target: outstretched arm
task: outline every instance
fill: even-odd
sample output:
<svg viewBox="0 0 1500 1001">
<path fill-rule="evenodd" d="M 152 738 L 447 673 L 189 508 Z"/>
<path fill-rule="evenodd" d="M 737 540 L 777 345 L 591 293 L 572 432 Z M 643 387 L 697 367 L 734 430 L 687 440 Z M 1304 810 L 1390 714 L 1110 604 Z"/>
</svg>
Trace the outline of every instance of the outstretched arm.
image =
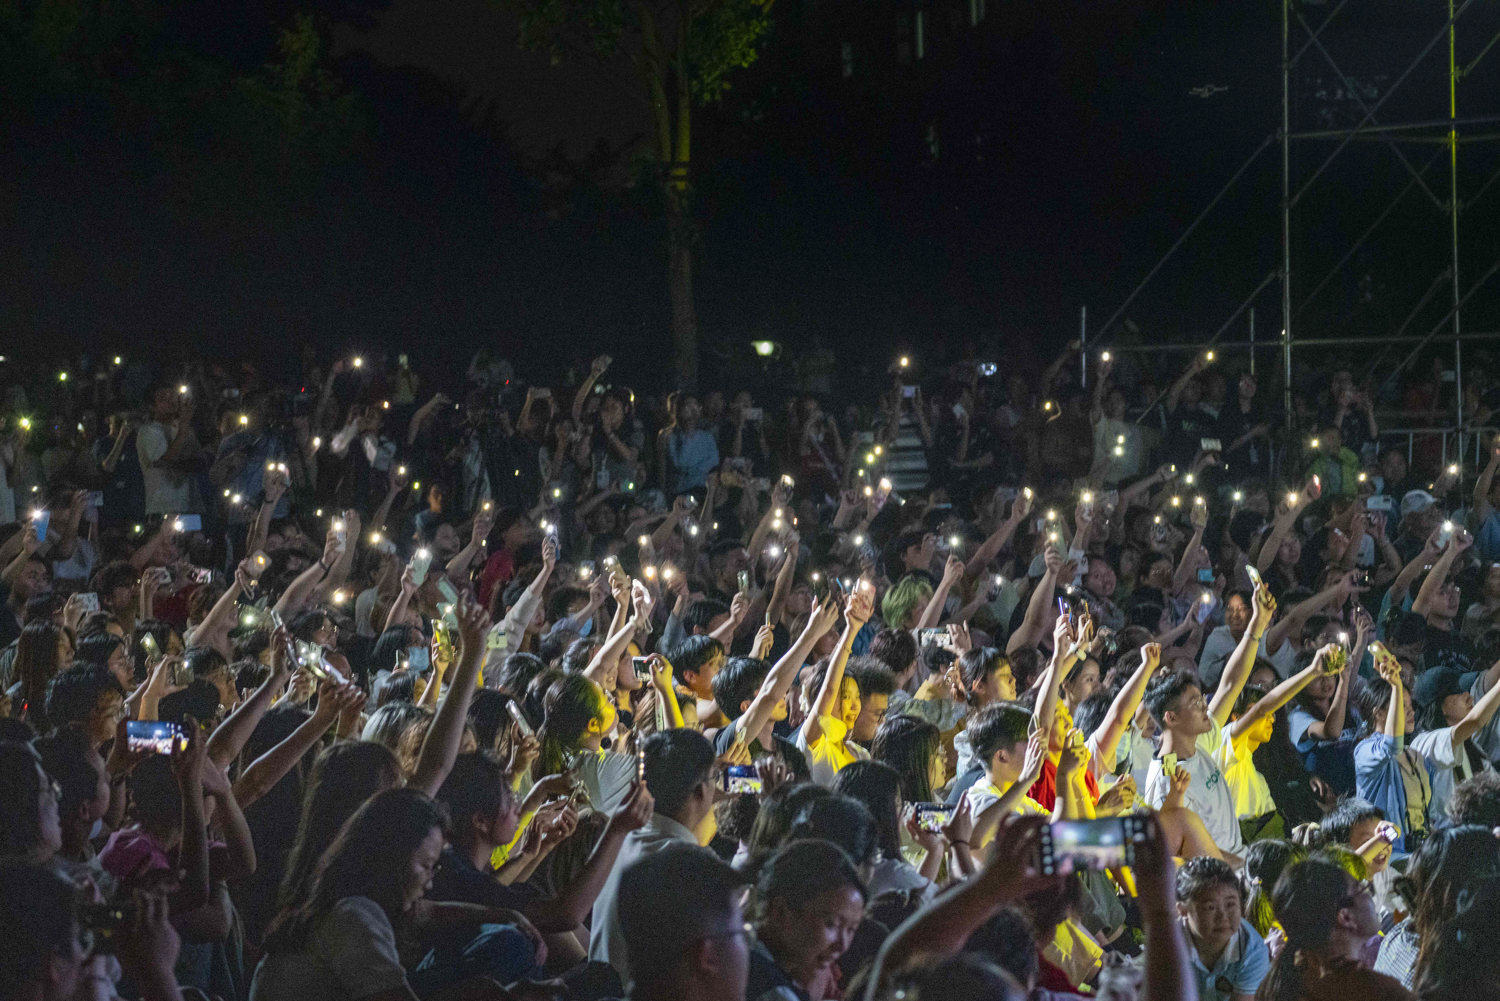
<svg viewBox="0 0 1500 1001">
<path fill-rule="evenodd" d="M 1130 720 L 1134 717 L 1150 681 L 1160 664 L 1161 647 L 1154 643 L 1147 643 L 1141 649 L 1141 663 L 1132 674 L 1111 705 L 1098 732 L 1095 748 L 1100 765 L 1107 771 L 1113 772 L 1119 743 Z"/>
<path fill-rule="evenodd" d="M 854 638 L 869 618 L 872 601 L 865 590 L 861 589 L 851 594 L 846 604 L 847 608 L 845 627 L 838 646 L 831 659 L 821 687 L 809 712 L 803 728 L 804 737 L 809 747 L 823 737 L 821 719 L 831 715 L 839 697 L 845 669 Z"/>
<path fill-rule="evenodd" d="M 1253 600 L 1255 610 L 1250 624 L 1226 663 L 1218 689 L 1213 697 L 1209 712 L 1221 727 L 1228 724 L 1229 718 L 1253 668 L 1261 639 L 1269 625 L 1276 609 L 1276 603 L 1267 586 L 1262 583 L 1255 588 Z"/>
<path fill-rule="evenodd" d="M 453 766 L 462 738 L 468 710 L 475 690 L 483 652 L 485 634 L 490 624 L 488 614 L 466 593 L 460 593 L 455 613 L 458 619 L 460 643 L 453 677 L 424 740 L 410 786 L 434 797 Z"/>
</svg>

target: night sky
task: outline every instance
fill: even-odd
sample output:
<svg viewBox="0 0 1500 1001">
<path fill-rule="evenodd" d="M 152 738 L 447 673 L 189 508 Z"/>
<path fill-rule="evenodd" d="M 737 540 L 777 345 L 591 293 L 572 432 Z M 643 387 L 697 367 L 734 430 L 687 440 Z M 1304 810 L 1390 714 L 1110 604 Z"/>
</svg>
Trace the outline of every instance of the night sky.
<svg viewBox="0 0 1500 1001">
<path fill-rule="evenodd" d="M 306 181 L 300 156 L 248 178 L 216 165 L 233 143 L 190 122 L 175 134 L 159 122 L 27 108 L 0 151 L 0 321 L 8 332 L 61 344 L 201 341 L 262 344 L 284 338 L 397 350 L 418 340 L 434 361 L 463 355 L 477 339 L 546 361 L 609 347 L 631 375 L 648 380 L 668 325 L 659 211 L 637 175 L 633 146 L 649 124 L 624 64 L 549 64 L 516 47 L 515 22 L 486 0 L 395 0 L 356 25 L 339 16 L 320 22 L 333 45 L 324 65 L 360 109 L 361 138 Z M 849 355 L 870 346 L 981 339 L 1041 358 L 1076 332 L 1081 303 L 1097 327 L 1280 119 L 1279 18 L 1275 3 L 988 3 L 988 19 L 968 42 L 937 38 L 923 67 L 861 64 L 851 84 L 838 79 L 840 17 L 857 37 L 873 5 L 779 0 L 763 55 L 720 104 L 695 118 L 695 162 L 702 241 L 696 266 L 699 319 L 710 355 L 762 336 L 800 343 L 815 335 Z M 1211 333 L 1279 261 L 1279 153 L 1273 144 L 1128 314 L 1147 338 L 1198 338 Z M 1391 332 L 1447 261 L 1445 216 L 1417 192 L 1298 320 L 1307 333 Z M 1308 290 L 1409 177 L 1382 142 L 1355 141 L 1318 183 L 1298 214 L 1294 289 Z M 1430 1 L 1345 10 L 1324 37 L 1361 97 L 1373 104 L 1442 22 L 1440 5 Z M 1363 112 L 1314 50 L 1297 76 L 1297 116 L 1302 128 L 1352 124 Z M 1445 115 L 1444 45 L 1379 112 L 1384 123 Z M 184 47 L 252 73 L 269 56 L 269 31 L 230 33 L 219 26 L 173 36 Z M 1494 261 L 1500 183 L 1473 210 L 1463 226 L 1468 283 Z M 1460 114 L 1500 113 L 1500 55 L 1491 54 L 1462 88 Z M 1464 146 L 1460 186 L 1472 193 L 1500 166 L 1500 145 Z M 1459 37 L 1462 60 L 1500 28 L 1500 4 L 1482 4 Z M 1487 289 L 1466 308 L 1466 329 L 1500 329 L 1500 292 Z M 1256 302 L 1261 337 L 1279 327 L 1279 288 L 1273 282 Z M 1305 176 L 1333 146 L 1299 145 L 1296 165 Z M 1428 172 L 1436 197 L 1448 195 L 1445 158 Z M 1413 142 L 1402 147 L 1418 168 L 1439 150 Z M 1424 334 L 1447 307 L 1432 312 L 1408 331 Z M 1332 5 L 1301 7 L 1315 24 Z"/>
</svg>

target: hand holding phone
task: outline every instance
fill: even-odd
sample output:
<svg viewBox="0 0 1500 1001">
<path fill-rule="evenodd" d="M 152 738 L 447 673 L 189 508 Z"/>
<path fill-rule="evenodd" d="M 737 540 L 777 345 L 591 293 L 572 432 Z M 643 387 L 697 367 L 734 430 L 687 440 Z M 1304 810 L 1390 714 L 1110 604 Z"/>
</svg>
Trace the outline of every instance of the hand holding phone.
<svg viewBox="0 0 1500 1001">
<path fill-rule="evenodd" d="M 180 724 L 163 721 L 143 721 L 131 720 L 126 725 L 127 750 L 136 754 L 156 754 L 173 755 L 187 749 L 188 738 L 184 727 Z"/>
</svg>

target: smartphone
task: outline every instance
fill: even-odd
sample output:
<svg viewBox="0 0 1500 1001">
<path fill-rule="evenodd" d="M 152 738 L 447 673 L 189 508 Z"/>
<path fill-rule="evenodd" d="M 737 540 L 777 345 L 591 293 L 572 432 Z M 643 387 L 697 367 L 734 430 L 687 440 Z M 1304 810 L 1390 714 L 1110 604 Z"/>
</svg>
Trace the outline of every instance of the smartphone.
<svg viewBox="0 0 1500 1001">
<path fill-rule="evenodd" d="M 437 588 L 447 604 L 456 607 L 459 599 L 456 591 L 446 577 L 438 580 Z M 445 614 L 443 618 L 447 619 L 451 618 L 456 625 L 456 618 L 451 616 L 451 614 Z"/>
<path fill-rule="evenodd" d="M 1216 438 L 1209 438 L 1205 437 L 1200 439 L 1200 450 L 1206 452 L 1222 452 L 1222 446 L 1220 440 Z"/>
<path fill-rule="evenodd" d="M 748 571 L 739 571 L 737 576 L 739 589 L 740 593 L 748 595 L 751 591 L 750 576 Z"/>
<path fill-rule="evenodd" d="M 1453 537 L 1455 530 L 1455 524 L 1451 521 L 1443 521 L 1438 537 L 1437 546 L 1439 550 L 1443 549 Z"/>
<path fill-rule="evenodd" d="M 1176 774 L 1178 764 L 1178 755 L 1174 752 L 1169 752 L 1161 757 L 1163 771 L 1169 779 Z"/>
<path fill-rule="evenodd" d="M 104 493 L 101 491 L 88 491 L 85 496 L 85 506 L 92 508 L 99 508 L 103 506 L 104 500 Z"/>
<path fill-rule="evenodd" d="M 902 386 L 902 395 L 904 398 L 911 399 L 915 397 L 916 387 L 909 385 Z"/>
<path fill-rule="evenodd" d="M 163 721 L 142 721 L 130 720 L 126 725 L 127 749 L 134 753 L 146 753 L 172 755 L 186 749 L 188 741 L 184 727 L 180 724 Z"/>
<path fill-rule="evenodd" d="M 919 637 L 919 646 L 934 645 L 942 646 L 947 641 L 948 631 L 946 627 L 932 627 L 921 630 Z"/>
<path fill-rule="evenodd" d="M 169 683 L 174 686 L 185 687 L 191 684 L 195 678 L 193 669 L 185 660 L 179 659 L 172 662 L 169 671 Z"/>
<path fill-rule="evenodd" d="M 644 740 L 637 739 L 636 748 L 637 766 L 636 777 L 636 781 L 643 784 L 645 783 L 646 775 L 646 762 L 644 746 Z"/>
<path fill-rule="evenodd" d="M 158 644 L 153 634 L 148 632 L 142 634 L 139 640 L 139 644 L 148 659 L 154 659 L 159 656 L 160 652 Z"/>
<path fill-rule="evenodd" d="M 97 592 L 84 592 L 78 594 L 79 604 L 86 613 L 98 611 L 100 607 Z"/>
<path fill-rule="evenodd" d="M 919 802 L 914 805 L 914 816 L 919 829 L 931 832 L 940 832 L 945 829 L 952 820 L 955 811 L 954 807 L 939 803 Z"/>
<path fill-rule="evenodd" d="M 764 790 L 764 783 L 754 765 L 728 765 L 723 772 L 723 789 L 729 794 L 761 794 Z"/>
<path fill-rule="evenodd" d="M 411 564 L 413 582 L 418 586 L 423 585 L 433 558 L 430 550 L 425 548 L 420 548 L 412 555 Z"/>
<path fill-rule="evenodd" d="M 185 578 L 192 583 L 201 584 L 206 584 L 212 581 L 213 573 L 211 569 L 200 567 L 193 565 L 189 565 L 186 569 L 184 573 Z"/>
<path fill-rule="evenodd" d="M 47 536 L 50 523 L 50 512 L 42 508 L 32 515 L 32 522 L 35 527 L 35 535 L 38 540 L 45 540 Z"/>
<path fill-rule="evenodd" d="M 1065 820 L 1052 823 L 1041 828 L 1040 851 L 1040 868 L 1043 875 L 1066 874 L 1133 865 L 1135 845 L 1144 842 L 1146 835 L 1145 820 L 1135 816 L 1088 820 Z"/>
<path fill-rule="evenodd" d="M 507 702 L 506 706 L 508 711 L 515 722 L 523 737 L 529 737 L 534 736 L 534 731 L 526 719 L 519 705 L 515 700 Z"/>
<path fill-rule="evenodd" d="M 992 377 L 997 373 L 998 367 L 996 363 L 990 362 L 979 362 L 976 367 L 978 374 L 983 377 Z"/>
<path fill-rule="evenodd" d="M 90 903 L 81 905 L 78 912 L 79 925 L 91 932 L 94 954 L 111 955 L 116 952 L 117 945 L 134 925 L 136 912 L 133 899 L 94 904 Z"/>
<path fill-rule="evenodd" d="M 251 580 L 259 580 L 260 576 L 269 566 L 270 559 L 264 551 L 258 550 L 252 555 L 250 561 L 251 571 L 253 575 Z"/>
<path fill-rule="evenodd" d="M 1247 563 L 1245 569 L 1248 577 L 1254 587 L 1261 587 L 1263 582 L 1260 573 L 1255 565 Z"/>
<path fill-rule="evenodd" d="M 636 678 L 644 683 L 649 683 L 652 679 L 652 669 L 649 657 L 636 656 L 631 658 L 633 671 Z"/>
<path fill-rule="evenodd" d="M 1197 572 L 1197 579 L 1199 583 L 1210 585 L 1214 583 L 1214 571 L 1210 568 L 1200 568 Z"/>
<path fill-rule="evenodd" d="M 759 407 L 749 407 L 745 409 L 745 417 L 746 421 L 755 422 L 763 421 L 763 408 Z"/>
</svg>

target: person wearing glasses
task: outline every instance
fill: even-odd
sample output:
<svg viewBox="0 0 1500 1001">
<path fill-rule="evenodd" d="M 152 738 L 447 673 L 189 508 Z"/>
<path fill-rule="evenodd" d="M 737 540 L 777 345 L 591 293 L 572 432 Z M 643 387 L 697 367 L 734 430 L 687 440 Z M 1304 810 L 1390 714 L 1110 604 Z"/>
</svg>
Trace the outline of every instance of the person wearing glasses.
<svg viewBox="0 0 1500 1001">
<path fill-rule="evenodd" d="M 1278 880 L 1270 899 L 1285 942 L 1255 996 L 1260 1001 L 1397 1001 L 1414 997 L 1396 979 L 1366 969 L 1359 960 L 1366 942 L 1381 930 L 1372 887 L 1368 880 L 1356 880 L 1332 860 L 1315 857 L 1290 866 Z"/>
<path fill-rule="evenodd" d="M 740 903 L 747 877 L 703 848 L 675 843 L 654 854 L 644 856 L 625 870 L 619 879 L 620 923 L 625 950 L 631 955 L 651 957 L 651 962 L 632 965 L 627 995 L 633 1001 L 745 1001 L 751 936 Z"/>
</svg>

